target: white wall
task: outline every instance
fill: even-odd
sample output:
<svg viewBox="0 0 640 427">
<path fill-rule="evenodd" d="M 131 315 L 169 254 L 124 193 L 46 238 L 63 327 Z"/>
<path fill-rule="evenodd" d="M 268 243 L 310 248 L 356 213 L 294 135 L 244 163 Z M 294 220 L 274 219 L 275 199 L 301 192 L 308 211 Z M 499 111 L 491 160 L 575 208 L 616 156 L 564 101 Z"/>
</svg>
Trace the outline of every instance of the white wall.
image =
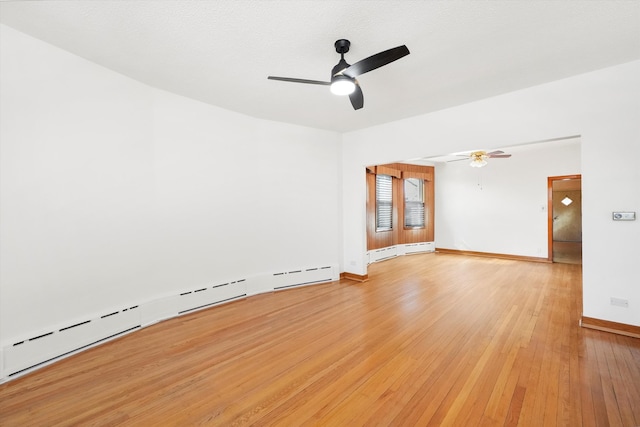
<svg viewBox="0 0 640 427">
<path fill-rule="evenodd" d="M 640 221 L 622 223 L 611 221 L 611 212 L 615 210 L 640 211 L 640 173 L 636 163 L 640 157 L 640 60 L 629 63 L 433 113 L 390 123 L 343 135 L 343 237 L 345 270 L 357 274 L 366 274 L 366 266 L 362 254 L 366 252 L 364 166 L 414 158 L 440 155 L 482 147 L 489 149 L 575 135 L 581 135 L 581 163 L 583 198 L 583 315 L 634 325 L 640 325 L 640 273 L 635 265 L 640 257 Z M 610 306 L 609 296 L 629 299 L 629 309 Z M 537 251 L 540 241 L 530 241 L 525 246 Z M 436 245 L 442 244 L 438 239 L 439 227 L 436 223 Z"/>
<path fill-rule="evenodd" d="M 523 148 L 515 147 L 507 152 L 514 153 L 510 159 L 490 159 L 484 168 L 471 168 L 468 161 L 436 164 L 436 199 L 435 236 L 438 247 L 443 248 L 546 258 L 548 254 L 547 177 L 581 173 L 579 139 L 575 138 L 567 141 L 536 144 Z"/>
<path fill-rule="evenodd" d="M 1 193 L 0 340 L 5 343 L 29 336 L 42 328 L 101 313 L 108 308 L 146 300 L 182 289 L 238 277 L 312 265 L 337 265 L 340 261 L 340 134 L 259 120 L 156 90 L 1 25 Z"/>
</svg>

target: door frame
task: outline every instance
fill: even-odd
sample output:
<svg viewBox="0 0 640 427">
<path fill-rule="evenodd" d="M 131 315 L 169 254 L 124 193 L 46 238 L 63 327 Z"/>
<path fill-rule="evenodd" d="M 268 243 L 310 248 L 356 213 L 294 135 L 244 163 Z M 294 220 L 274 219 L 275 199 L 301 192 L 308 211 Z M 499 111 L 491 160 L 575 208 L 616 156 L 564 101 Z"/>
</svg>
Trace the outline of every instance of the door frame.
<svg viewBox="0 0 640 427">
<path fill-rule="evenodd" d="M 553 262 L 553 182 L 557 181 L 573 179 L 582 179 L 582 174 L 576 174 L 575 175 L 553 176 L 547 178 L 548 202 L 547 209 L 548 217 L 547 215 L 548 225 L 548 250 L 547 261 Z"/>
</svg>

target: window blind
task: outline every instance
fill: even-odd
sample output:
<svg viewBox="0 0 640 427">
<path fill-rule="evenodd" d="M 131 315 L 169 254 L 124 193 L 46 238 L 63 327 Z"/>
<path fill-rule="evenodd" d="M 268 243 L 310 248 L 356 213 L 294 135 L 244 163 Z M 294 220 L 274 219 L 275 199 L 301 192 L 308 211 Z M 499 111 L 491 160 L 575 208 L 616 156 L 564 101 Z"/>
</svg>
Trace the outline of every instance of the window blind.
<svg viewBox="0 0 640 427">
<path fill-rule="evenodd" d="M 389 175 L 380 175 L 376 175 L 376 231 L 392 230 L 392 177 Z"/>
<path fill-rule="evenodd" d="M 405 227 L 425 227 L 425 214 L 424 203 L 420 202 L 409 202 L 409 201 L 405 203 Z"/>
</svg>

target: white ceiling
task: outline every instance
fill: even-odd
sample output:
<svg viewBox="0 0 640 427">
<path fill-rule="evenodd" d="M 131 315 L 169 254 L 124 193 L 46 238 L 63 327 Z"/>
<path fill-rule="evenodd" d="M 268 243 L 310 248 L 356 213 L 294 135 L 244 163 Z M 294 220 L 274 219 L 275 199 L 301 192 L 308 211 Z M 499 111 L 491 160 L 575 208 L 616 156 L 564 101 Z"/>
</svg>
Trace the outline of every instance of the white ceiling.
<svg viewBox="0 0 640 427">
<path fill-rule="evenodd" d="M 0 22 L 149 85 L 252 116 L 343 132 L 417 115 L 622 63 L 640 59 L 640 1 L 516 1 L 249 1 L 229 0 L 195 1 L 7 1 L 0 3 Z M 406 44 L 412 54 L 389 65 L 359 77 L 366 101 L 363 110 L 354 111 L 348 99 L 331 95 L 327 87 L 266 80 L 268 75 L 326 80 L 339 58 L 332 44 L 341 37 L 353 42 L 346 59 L 350 64 L 388 48 Z"/>
</svg>

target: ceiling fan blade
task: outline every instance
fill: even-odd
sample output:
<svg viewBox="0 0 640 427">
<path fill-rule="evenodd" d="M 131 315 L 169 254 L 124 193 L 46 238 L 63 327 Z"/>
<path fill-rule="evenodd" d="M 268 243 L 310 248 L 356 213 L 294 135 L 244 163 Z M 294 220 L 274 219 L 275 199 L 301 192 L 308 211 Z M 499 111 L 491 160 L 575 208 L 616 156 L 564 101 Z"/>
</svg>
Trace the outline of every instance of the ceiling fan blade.
<svg viewBox="0 0 640 427">
<path fill-rule="evenodd" d="M 349 95 L 349 98 L 354 109 L 355 110 L 357 110 L 363 108 L 364 99 L 363 97 L 363 93 L 359 84 L 356 79 L 355 84 L 355 88 L 354 92 Z"/>
<path fill-rule="evenodd" d="M 496 154 L 494 155 L 488 155 L 488 157 L 493 158 L 507 158 L 511 157 L 511 154 Z"/>
<path fill-rule="evenodd" d="M 464 157 L 466 158 L 456 159 L 446 161 L 447 163 L 450 162 L 454 162 L 466 160 L 470 160 L 468 156 Z"/>
<path fill-rule="evenodd" d="M 282 77 L 268 76 L 268 79 L 282 81 L 298 83 L 311 84 L 319 85 L 323 85 L 327 86 L 331 85 L 331 82 L 327 82 L 314 80 L 291 78 Z"/>
<path fill-rule="evenodd" d="M 491 151 L 493 152 L 486 153 L 486 155 L 491 156 L 497 154 L 503 154 L 504 152 L 500 150 L 495 150 L 497 151 Z"/>
<path fill-rule="evenodd" d="M 343 71 L 342 74 L 353 78 L 388 64 L 401 58 L 409 54 L 410 53 L 408 49 L 405 45 L 402 45 L 376 54 L 362 60 L 350 66 Z"/>
</svg>

